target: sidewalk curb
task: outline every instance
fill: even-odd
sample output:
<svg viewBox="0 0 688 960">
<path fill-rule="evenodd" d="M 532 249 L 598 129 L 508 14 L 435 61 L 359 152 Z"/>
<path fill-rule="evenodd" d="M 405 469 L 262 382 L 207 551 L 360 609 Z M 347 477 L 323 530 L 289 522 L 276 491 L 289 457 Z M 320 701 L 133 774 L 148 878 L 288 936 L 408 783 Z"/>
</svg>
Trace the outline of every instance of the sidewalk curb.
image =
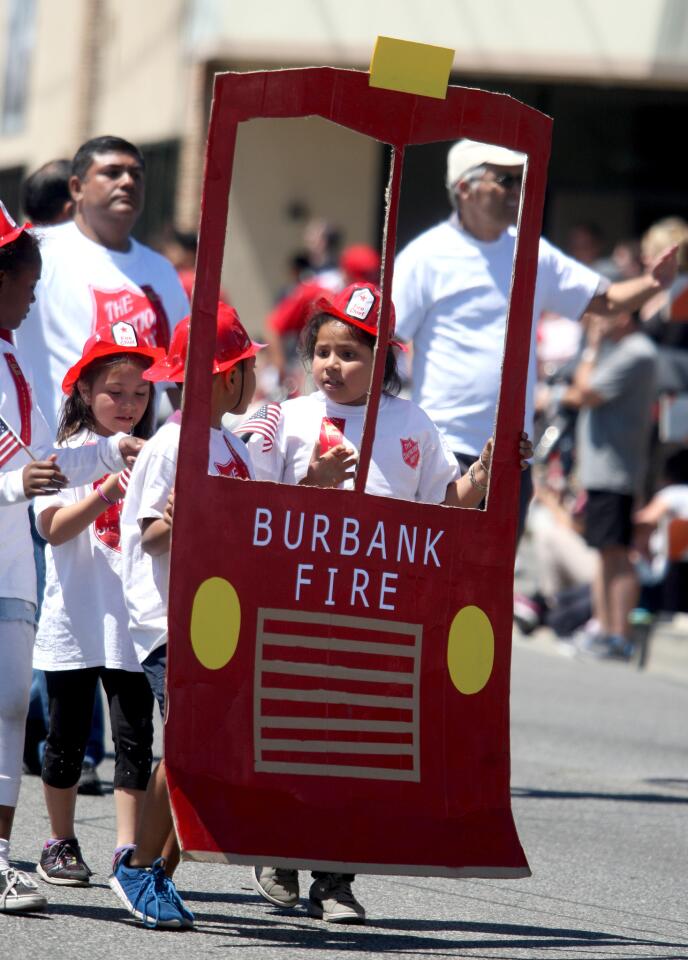
<svg viewBox="0 0 688 960">
<path fill-rule="evenodd" d="M 634 660 L 629 664 L 618 664 L 619 667 L 636 670 L 640 674 L 658 676 L 688 685 L 688 636 L 685 632 L 673 630 L 670 625 L 660 624 L 654 630 L 650 640 L 648 660 L 645 668 L 639 671 Z M 574 659 L 566 646 L 559 641 L 553 631 L 546 627 L 539 627 L 531 635 L 524 635 L 514 626 L 513 640 L 518 646 L 535 651 L 544 655 Z M 594 665 L 596 661 L 590 660 L 588 662 Z"/>
</svg>

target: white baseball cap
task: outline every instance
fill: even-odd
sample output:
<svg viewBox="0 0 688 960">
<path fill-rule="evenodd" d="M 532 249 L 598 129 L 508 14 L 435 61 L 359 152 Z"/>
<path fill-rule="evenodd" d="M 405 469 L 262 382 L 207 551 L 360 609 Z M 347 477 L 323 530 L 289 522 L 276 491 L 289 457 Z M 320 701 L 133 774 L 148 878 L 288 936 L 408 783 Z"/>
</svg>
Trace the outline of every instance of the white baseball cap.
<svg viewBox="0 0 688 960">
<path fill-rule="evenodd" d="M 483 164 L 490 164 L 500 166 L 524 166 L 526 155 L 497 145 L 484 143 L 464 138 L 458 141 L 450 148 L 447 158 L 447 170 L 446 187 L 451 188 L 470 170 Z"/>
</svg>

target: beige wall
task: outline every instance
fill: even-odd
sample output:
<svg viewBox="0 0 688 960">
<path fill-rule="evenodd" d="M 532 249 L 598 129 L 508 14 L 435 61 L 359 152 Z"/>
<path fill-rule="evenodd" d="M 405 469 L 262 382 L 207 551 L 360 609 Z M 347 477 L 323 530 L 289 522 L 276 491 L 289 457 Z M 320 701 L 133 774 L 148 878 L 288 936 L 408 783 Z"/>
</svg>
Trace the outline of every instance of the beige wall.
<svg viewBox="0 0 688 960">
<path fill-rule="evenodd" d="M 0 141 L 0 168 L 24 163 L 30 168 L 54 156 L 69 153 L 87 136 L 110 131 L 142 143 L 177 137 L 189 126 L 189 98 L 193 96 L 191 64 L 211 58 L 245 68 L 251 62 L 260 68 L 307 63 L 367 67 L 378 33 L 454 47 L 456 77 L 469 72 L 513 76 L 602 79 L 606 82 L 661 82 L 688 86 L 688 23 L 685 0 L 650 0 L 632 5 L 632 16 L 627 0 L 521 0 L 517 4 L 493 0 L 433 0 L 432 4 L 401 3 L 396 0 L 295 0 L 256 0 L 241 4 L 222 0 L 37 0 L 37 35 L 30 79 L 31 102 L 25 131 Z M 3 79 L 8 0 L 0 1 L 0 86 Z M 94 24 L 90 45 L 89 25 Z"/>
<path fill-rule="evenodd" d="M 590 78 L 607 82 L 688 84 L 688 23 L 685 0 L 647 0 L 629 7 L 627 0 L 518 0 L 433 0 L 429 3 L 394 0 L 253 0 L 249 3 L 208 0 L 38 0 L 37 32 L 30 77 L 30 103 L 25 131 L 0 140 L 0 169 L 21 164 L 31 169 L 55 156 L 68 155 L 88 136 L 112 132 L 142 144 L 179 137 L 183 144 L 177 207 L 180 224 L 190 230 L 196 223 L 205 132 L 204 78 L 209 60 L 240 70 L 327 63 L 367 69 L 377 34 L 402 37 L 456 48 L 455 77 L 469 72 L 517 77 Z M 278 122 L 257 121 L 242 130 L 231 210 L 232 245 L 223 280 L 250 326 L 256 328 L 285 279 L 285 258 L 300 246 L 302 226 L 286 218 L 286 206 L 295 199 L 344 227 L 347 241 L 376 241 L 380 147 L 321 121 L 291 121 L 288 130 Z M 5 29 L 0 36 L 0 85 L 5 63 Z M 0 0 L 0 27 L 5 27 L 9 0 Z"/>
<path fill-rule="evenodd" d="M 111 131 L 140 144 L 173 138 L 181 134 L 184 119 L 187 75 L 183 48 L 185 31 L 186 0 L 168 0 L 149 2 L 138 0 L 107 0 L 105 29 L 102 36 L 98 102 L 93 123 L 95 132 Z"/>
<path fill-rule="evenodd" d="M 378 181 L 381 146 L 374 141 L 318 118 L 305 120 L 257 120 L 242 124 L 239 129 L 230 203 L 228 239 L 223 274 L 223 283 L 246 325 L 255 333 L 259 330 L 276 293 L 286 280 L 285 258 L 302 246 L 303 223 L 291 220 L 287 214 L 287 206 L 294 201 L 303 202 L 314 215 L 323 216 L 343 228 L 346 243 L 374 242 L 379 206 Z"/>
<path fill-rule="evenodd" d="M 188 77 L 182 47 L 185 41 L 186 0 L 164 0 L 154 3 L 142 3 L 137 0 L 38 0 L 35 43 L 30 74 L 30 101 L 24 130 L 13 136 L 3 136 L 0 146 L 0 168 L 25 164 L 29 170 L 56 156 L 70 156 L 87 137 L 110 132 L 142 144 L 177 137 L 182 133 Z M 7 31 L 8 0 L 0 0 L 0 88 L 3 82 Z"/>
<path fill-rule="evenodd" d="M 36 30 L 35 54 L 32 60 L 29 83 L 29 102 L 25 129 L 13 136 L 3 135 L 0 145 L 0 166 L 5 167 L 24 164 L 31 167 L 58 156 L 71 155 L 74 149 L 74 126 L 77 109 L 78 85 L 83 34 L 80 26 L 84 21 L 85 0 L 65 0 L 60 3 L 41 3 Z M 8 8 L 7 0 L 0 0 L 0 21 L 3 46 L 0 50 L 0 88 L 4 81 Z"/>
<path fill-rule="evenodd" d="M 603 78 L 608 81 L 661 81 L 688 85 L 688 26 L 685 0 L 648 0 L 632 3 L 625 0 L 432 0 L 428 2 L 393 0 L 256 0 L 242 5 L 221 0 L 200 0 L 196 3 L 193 35 L 198 53 L 219 57 L 251 57 L 280 64 L 321 63 L 367 67 L 378 34 L 455 48 L 455 72 L 569 78 Z"/>
<path fill-rule="evenodd" d="M 23 164 L 30 170 L 58 155 L 71 156 L 78 144 L 89 136 L 112 133 L 142 144 L 179 137 L 184 143 L 178 200 L 179 223 L 188 230 L 197 225 L 205 135 L 204 70 L 187 54 L 190 47 L 186 16 L 193 5 L 183 0 L 158 0 L 154 3 L 124 0 L 38 0 L 37 30 L 31 70 L 30 105 L 25 129 L 17 136 L 0 141 L 0 168 Z M 256 121 L 241 130 L 231 207 L 232 214 L 231 255 L 227 259 L 222 281 L 253 330 L 258 331 L 277 291 L 286 283 L 285 259 L 302 245 L 303 225 L 287 218 L 286 207 L 295 200 L 340 226 L 348 242 L 374 242 L 379 208 L 378 185 L 380 146 L 341 128 L 314 120 L 287 123 Z M 239 69 L 263 68 L 277 65 L 241 58 L 232 64 Z M 0 24 L 5 22 L 8 0 L 0 0 Z M 0 44 L 0 78 L 5 53 Z"/>
</svg>

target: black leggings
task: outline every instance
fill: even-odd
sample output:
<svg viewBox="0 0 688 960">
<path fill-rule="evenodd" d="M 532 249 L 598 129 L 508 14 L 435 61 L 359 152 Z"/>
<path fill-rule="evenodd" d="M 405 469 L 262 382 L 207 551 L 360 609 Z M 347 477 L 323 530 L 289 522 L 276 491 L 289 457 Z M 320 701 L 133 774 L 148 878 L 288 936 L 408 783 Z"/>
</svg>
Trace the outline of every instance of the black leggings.
<svg viewBox="0 0 688 960">
<path fill-rule="evenodd" d="M 143 673 L 96 667 L 63 671 L 46 671 L 50 723 L 42 770 L 42 778 L 45 783 L 56 788 L 71 788 L 78 782 L 90 729 L 97 681 L 100 676 L 108 699 L 115 756 L 114 788 L 145 790 L 151 772 L 153 732 L 153 698 L 148 681 Z"/>
</svg>

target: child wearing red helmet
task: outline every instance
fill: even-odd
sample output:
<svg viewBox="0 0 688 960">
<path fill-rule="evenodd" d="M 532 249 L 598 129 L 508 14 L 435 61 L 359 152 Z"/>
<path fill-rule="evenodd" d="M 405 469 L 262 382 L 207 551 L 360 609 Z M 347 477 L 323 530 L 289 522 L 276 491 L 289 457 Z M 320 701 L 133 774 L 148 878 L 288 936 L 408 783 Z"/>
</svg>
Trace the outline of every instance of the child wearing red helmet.
<svg viewBox="0 0 688 960">
<path fill-rule="evenodd" d="M 38 240 L 29 231 L 30 224 L 16 225 L 0 201 L 0 627 L 2 643 L 2 669 L 0 673 L 0 912 L 42 910 L 47 902 L 30 875 L 9 866 L 9 840 L 19 792 L 25 723 L 29 697 L 37 599 L 36 576 L 27 507 L 28 499 L 45 496 L 71 483 L 86 483 L 111 470 L 121 469 L 138 451 L 142 442 L 119 433 L 88 447 L 69 449 L 56 448 L 45 420 L 37 407 L 12 345 L 12 332 L 18 329 L 28 311 L 42 269 Z"/>
<path fill-rule="evenodd" d="M 255 434 L 249 444 L 257 479 L 352 489 L 372 371 L 380 304 L 380 290 L 373 283 L 353 283 L 339 293 L 318 298 L 302 341 L 303 356 L 311 366 L 317 392 L 282 403 L 279 418 L 269 406 L 271 435 Z M 400 387 L 395 352 L 401 345 L 392 338 L 388 347 L 372 457 L 366 489 L 368 493 L 418 501 L 468 507 L 478 506 L 486 494 L 493 440 L 487 440 L 479 460 L 467 474 L 460 476 L 458 464 L 429 417 L 413 402 L 396 397 Z M 395 314 L 392 306 L 392 334 Z M 247 432 L 240 426 L 237 432 Z"/>
<path fill-rule="evenodd" d="M 266 407 L 263 424 L 255 413 L 247 425 L 239 426 L 237 433 L 253 432 L 248 444 L 257 479 L 352 490 L 371 380 L 380 309 L 381 292 L 373 283 L 361 282 L 349 285 L 341 293 L 322 295 L 315 303 L 302 343 L 304 357 L 311 365 L 317 392 L 284 402 L 276 415 L 274 403 Z M 493 441 L 488 440 L 476 465 L 464 476 L 435 426 L 417 404 L 396 397 L 400 387 L 395 351 L 400 343 L 391 338 L 386 358 L 381 396 L 366 493 L 455 506 L 477 507 L 487 492 Z M 364 923 L 365 910 L 352 894 L 352 875 L 314 872 L 309 898 L 310 915 L 335 923 Z M 299 901 L 298 871 L 266 866 L 254 867 L 253 885 L 263 897 L 276 906 L 292 907 Z M 523 465 L 532 451 L 526 439 L 519 450 Z M 392 332 L 394 328 L 394 310 L 392 305 Z"/>
<path fill-rule="evenodd" d="M 179 423 L 167 422 L 150 441 L 131 475 L 122 518 L 125 597 L 129 613 L 130 628 L 137 654 L 164 717 L 167 640 L 167 601 L 170 539 L 174 504 L 174 488 L 180 429 Z M 148 926 L 172 929 L 193 926 L 193 916 L 180 899 L 171 878 L 179 856 L 167 794 L 164 760 L 153 770 L 135 851 L 125 853 L 113 871 L 111 886 L 130 912 Z M 211 398 L 211 422 L 208 471 L 212 475 L 247 479 L 254 478 L 249 456 L 242 442 L 221 431 L 221 418 L 227 413 L 245 413 L 255 391 L 255 357 L 262 345 L 251 342 L 234 309 L 219 303 Z M 175 330 L 167 355 L 143 374 L 150 381 L 183 383 L 188 345 L 190 318 L 186 318 Z"/>
<path fill-rule="evenodd" d="M 116 852 L 133 843 L 135 827 L 150 774 L 152 759 L 152 694 L 137 660 L 129 632 L 121 580 L 120 517 L 127 473 L 109 473 L 92 483 L 64 490 L 36 502 L 37 528 L 46 541 L 46 585 L 34 652 L 34 668 L 45 671 L 50 718 L 42 769 L 45 799 L 50 821 L 51 837 L 44 845 L 37 871 L 45 882 L 60 885 L 87 886 L 91 875 L 74 832 L 77 791 L 99 678 L 107 695 L 115 754 L 114 792 L 117 829 Z M 58 430 L 57 443 L 76 450 L 121 430 L 145 438 L 153 431 L 154 393 L 141 374 L 165 352 L 142 341 L 132 325 L 122 321 L 111 324 L 103 321 L 84 347 L 82 357 L 65 375 L 62 386 L 66 398 Z"/>
</svg>

